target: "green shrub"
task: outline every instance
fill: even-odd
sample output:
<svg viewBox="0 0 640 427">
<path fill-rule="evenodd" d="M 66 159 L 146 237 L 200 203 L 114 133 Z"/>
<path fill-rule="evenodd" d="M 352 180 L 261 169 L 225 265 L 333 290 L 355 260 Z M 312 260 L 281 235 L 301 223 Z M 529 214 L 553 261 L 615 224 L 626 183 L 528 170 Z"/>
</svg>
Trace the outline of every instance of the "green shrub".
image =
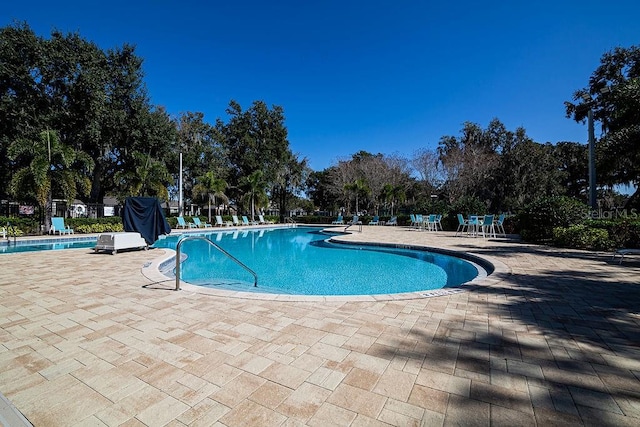
<svg viewBox="0 0 640 427">
<path fill-rule="evenodd" d="M 74 232 L 82 234 L 96 233 L 119 232 L 125 231 L 121 223 L 96 223 L 94 224 L 83 224 L 79 225 L 74 228 Z"/>
<path fill-rule="evenodd" d="M 557 227 L 553 228 L 553 242 L 556 246 L 580 249 L 609 250 L 614 246 L 607 230 L 600 228 L 594 228 L 584 224 L 579 224 L 566 227 Z"/>
<path fill-rule="evenodd" d="M 585 222 L 588 216 L 588 206 L 577 200 L 567 197 L 555 197 L 543 198 L 533 202 L 522 211 L 518 216 L 518 220 L 520 232 L 522 239 L 530 242 L 551 243 L 554 236 L 553 229 L 557 227 L 561 227 L 565 228 Z"/>
<path fill-rule="evenodd" d="M 8 223 L 11 230 L 16 229 L 16 236 L 21 236 L 27 234 L 41 234 L 40 225 L 39 221 L 31 217 L 8 217 L 0 216 L 0 227 L 8 227 Z M 11 236 L 14 236 L 13 231 Z"/>
</svg>

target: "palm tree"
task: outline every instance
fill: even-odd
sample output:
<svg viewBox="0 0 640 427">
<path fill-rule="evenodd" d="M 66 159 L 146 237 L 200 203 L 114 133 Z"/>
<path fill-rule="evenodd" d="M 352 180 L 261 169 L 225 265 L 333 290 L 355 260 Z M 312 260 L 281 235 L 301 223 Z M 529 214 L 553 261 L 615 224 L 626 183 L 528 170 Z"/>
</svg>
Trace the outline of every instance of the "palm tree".
<svg viewBox="0 0 640 427">
<path fill-rule="evenodd" d="M 11 181 L 10 190 L 14 197 L 20 200 L 26 200 L 31 199 L 36 201 L 45 214 L 45 224 L 50 224 L 53 195 L 64 198 L 70 205 L 79 193 L 85 194 L 89 191 L 91 184 L 88 175 L 92 171 L 94 163 L 87 153 L 61 141 L 56 131 L 47 130 L 41 132 L 34 138 L 22 138 L 14 141 L 9 145 L 8 153 L 11 160 L 24 166 L 18 168 Z"/>
<path fill-rule="evenodd" d="M 383 200 L 391 204 L 391 210 L 390 215 L 393 216 L 394 211 L 394 205 L 396 201 L 400 202 L 405 200 L 406 196 L 404 190 L 402 186 L 395 186 L 391 184 L 385 184 L 382 192 Z"/>
<path fill-rule="evenodd" d="M 197 183 L 192 190 L 194 195 L 207 196 L 208 200 L 208 221 L 211 222 L 211 207 L 212 203 L 217 208 L 216 197 L 222 200 L 225 204 L 229 201 L 228 196 L 223 192 L 228 188 L 228 184 L 224 179 L 216 177 L 213 171 L 208 171 L 204 175 L 197 178 Z"/>
<path fill-rule="evenodd" d="M 123 199 L 129 196 L 146 196 L 157 197 L 161 200 L 166 201 L 169 197 L 167 187 L 171 180 L 171 177 L 164 163 L 151 157 L 150 153 L 146 154 L 138 152 L 134 152 L 132 156 L 136 165 L 133 170 L 124 170 L 117 172 L 114 176 L 118 188 L 119 198 Z"/>
<path fill-rule="evenodd" d="M 254 222 L 254 214 L 256 206 L 267 206 L 268 202 L 268 197 L 265 190 L 266 184 L 263 179 L 263 174 L 262 170 L 256 170 L 248 176 L 243 178 L 242 183 L 248 188 L 244 196 L 250 200 L 251 208 L 251 218 Z"/>
<path fill-rule="evenodd" d="M 358 214 L 359 210 L 359 195 L 365 195 L 369 194 L 370 190 L 366 183 L 365 179 L 358 178 L 353 183 L 344 185 L 346 191 L 351 192 L 355 194 L 355 213 Z"/>
</svg>

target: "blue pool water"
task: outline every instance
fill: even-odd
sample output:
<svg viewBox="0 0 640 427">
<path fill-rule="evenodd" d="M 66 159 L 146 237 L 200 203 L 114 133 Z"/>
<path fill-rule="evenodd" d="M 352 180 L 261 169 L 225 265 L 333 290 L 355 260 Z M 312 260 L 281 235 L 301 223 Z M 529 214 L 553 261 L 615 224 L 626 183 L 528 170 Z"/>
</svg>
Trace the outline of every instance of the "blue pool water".
<svg viewBox="0 0 640 427">
<path fill-rule="evenodd" d="M 51 239 L 41 240 L 19 241 L 14 245 L 12 239 L 7 244 L 0 244 L 0 254 L 5 253 L 16 253 L 49 250 L 69 249 L 92 248 L 96 247 L 96 237 L 92 238 L 80 238 L 76 240 L 64 239 L 53 240 Z"/>
<path fill-rule="evenodd" d="M 180 250 L 188 256 L 182 265 L 181 277 L 184 282 L 203 286 L 252 292 L 282 293 L 304 295 L 368 295 L 402 293 L 430 290 L 456 286 L 471 280 L 478 275 L 478 269 L 471 263 L 456 257 L 423 251 L 379 246 L 349 245 L 325 241 L 331 236 L 307 227 L 209 233 L 207 237 L 218 244 L 258 274 L 258 288 L 253 288 L 253 276 L 205 241 L 199 240 L 190 240 L 183 243 Z M 176 248 L 179 236 L 170 236 L 157 242 L 154 247 Z"/>
</svg>

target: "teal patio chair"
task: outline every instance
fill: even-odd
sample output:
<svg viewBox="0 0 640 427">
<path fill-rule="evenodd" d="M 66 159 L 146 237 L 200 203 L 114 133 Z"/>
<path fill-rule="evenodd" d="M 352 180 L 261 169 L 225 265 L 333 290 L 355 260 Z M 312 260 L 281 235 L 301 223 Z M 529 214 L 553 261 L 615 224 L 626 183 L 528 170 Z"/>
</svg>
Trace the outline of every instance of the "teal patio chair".
<svg viewBox="0 0 640 427">
<path fill-rule="evenodd" d="M 242 225 L 239 220 L 237 215 L 232 215 L 232 222 L 234 226 L 238 226 Z"/>
<path fill-rule="evenodd" d="M 51 223 L 50 234 L 55 234 L 56 232 L 60 235 L 65 234 L 74 234 L 74 230 L 70 228 L 67 227 L 64 222 L 64 218 L 60 217 L 52 217 L 51 219 Z"/>
<path fill-rule="evenodd" d="M 488 236 L 491 238 L 492 234 L 495 239 L 496 237 L 494 222 L 494 215 L 485 215 L 481 224 L 480 225 L 481 230 L 483 238 Z"/>
<path fill-rule="evenodd" d="M 342 215 L 338 215 L 337 219 L 332 222 L 332 224 L 344 224 L 343 216 Z"/>
<path fill-rule="evenodd" d="M 465 220 L 462 214 L 457 214 L 458 223 L 459 223 L 456 231 L 455 236 L 459 236 L 457 235 L 467 230 L 468 230 L 469 224 L 468 220 Z"/>
<path fill-rule="evenodd" d="M 504 237 L 506 237 L 506 235 L 505 230 L 503 225 L 505 218 L 505 214 L 503 213 L 499 215 L 498 219 L 494 221 L 494 225 L 495 229 L 498 233 Z"/>
<path fill-rule="evenodd" d="M 378 225 L 380 224 L 379 220 L 379 216 L 377 215 L 375 216 L 374 216 L 372 220 L 367 224 L 369 225 Z"/>
</svg>

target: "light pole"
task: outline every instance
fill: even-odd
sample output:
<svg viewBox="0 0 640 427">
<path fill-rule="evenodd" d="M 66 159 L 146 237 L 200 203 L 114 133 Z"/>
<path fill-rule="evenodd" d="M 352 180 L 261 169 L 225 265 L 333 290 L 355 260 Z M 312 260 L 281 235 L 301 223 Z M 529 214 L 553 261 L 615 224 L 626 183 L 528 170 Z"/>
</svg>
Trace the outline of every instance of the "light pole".
<svg viewBox="0 0 640 427">
<path fill-rule="evenodd" d="M 593 110 L 590 106 L 588 113 L 588 129 L 589 161 L 588 167 L 589 171 L 589 204 L 592 210 L 597 210 L 596 193 L 596 176 L 595 153 L 594 119 L 593 118 Z"/>
<path fill-rule="evenodd" d="M 588 162 L 589 184 L 589 205 L 593 210 L 597 210 L 596 191 L 596 176 L 595 153 L 595 146 L 594 123 L 592 103 L 591 95 L 585 94 L 582 97 L 589 107 L 588 114 Z"/>
</svg>

